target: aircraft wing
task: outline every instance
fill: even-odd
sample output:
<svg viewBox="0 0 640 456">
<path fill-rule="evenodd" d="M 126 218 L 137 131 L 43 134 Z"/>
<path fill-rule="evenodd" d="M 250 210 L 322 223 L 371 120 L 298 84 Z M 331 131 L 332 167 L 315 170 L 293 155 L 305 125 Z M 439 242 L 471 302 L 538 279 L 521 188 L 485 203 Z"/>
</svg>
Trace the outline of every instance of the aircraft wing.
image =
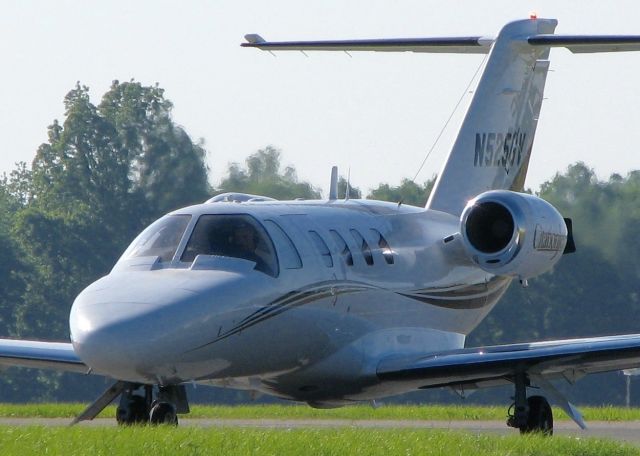
<svg viewBox="0 0 640 456">
<path fill-rule="evenodd" d="M 75 353 L 71 343 L 5 339 L 0 339 L 0 366 L 16 366 L 32 368 L 43 368 L 69 372 L 86 373 L 89 371 L 89 367 L 82 362 Z"/>
<path fill-rule="evenodd" d="M 563 378 L 572 382 L 588 374 L 634 368 L 640 366 L 640 334 L 573 339 L 472 348 L 436 353 L 414 358 L 389 358 L 381 361 L 377 368 L 377 375 L 382 381 L 413 382 L 417 388 L 425 388 L 447 386 L 476 388 L 511 383 L 516 374 L 524 373 L 531 379 L 546 379 Z"/>
</svg>

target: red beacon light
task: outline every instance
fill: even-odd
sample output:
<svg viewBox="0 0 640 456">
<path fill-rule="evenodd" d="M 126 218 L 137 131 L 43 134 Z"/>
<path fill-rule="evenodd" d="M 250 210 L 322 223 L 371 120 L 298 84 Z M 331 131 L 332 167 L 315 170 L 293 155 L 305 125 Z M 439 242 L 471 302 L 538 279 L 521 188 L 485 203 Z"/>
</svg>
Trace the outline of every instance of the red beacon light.
<svg viewBox="0 0 640 456">
<path fill-rule="evenodd" d="M 532 20 L 536 20 L 537 18 L 537 13 L 535 12 L 531 12 L 530 15 L 530 19 Z"/>
</svg>

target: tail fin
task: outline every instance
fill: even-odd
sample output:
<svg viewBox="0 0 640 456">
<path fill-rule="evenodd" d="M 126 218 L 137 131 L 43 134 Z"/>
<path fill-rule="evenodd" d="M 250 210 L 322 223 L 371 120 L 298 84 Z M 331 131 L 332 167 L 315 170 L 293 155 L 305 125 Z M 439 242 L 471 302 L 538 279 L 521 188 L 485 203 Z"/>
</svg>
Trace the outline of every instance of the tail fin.
<svg viewBox="0 0 640 456">
<path fill-rule="evenodd" d="M 549 46 L 529 46 L 526 39 L 532 35 L 552 34 L 558 21 L 550 19 L 530 19 L 509 23 L 500 32 L 489 54 L 486 66 L 453 147 L 444 166 L 439 175 L 426 207 L 459 215 L 462 211 L 468 200 L 485 191 L 493 189 L 506 189 L 522 191 L 542 101 L 548 66 Z"/>
</svg>

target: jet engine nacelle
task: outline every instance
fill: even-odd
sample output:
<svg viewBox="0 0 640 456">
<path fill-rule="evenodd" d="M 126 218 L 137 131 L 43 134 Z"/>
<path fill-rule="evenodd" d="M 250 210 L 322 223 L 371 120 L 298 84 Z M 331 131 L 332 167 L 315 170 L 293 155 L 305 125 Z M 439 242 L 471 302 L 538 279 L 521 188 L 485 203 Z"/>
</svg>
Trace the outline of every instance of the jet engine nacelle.
<svg viewBox="0 0 640 456">
<path fill-rule="evenodd" d="M 468 202 L 461 215 L 460 221 L 461 225 L 460 230 L 465 247 L 474 262 L 485 271 L 500 275 L 510 275 L 525 279 L 538 275 L 550 269 L 561 257 L 566 245 L 568 232 L 566 223 L 560 213 L 550 204 L 542 199 L 532 195 L 503 190 L 495 190 L 483 193 Z"/>
</svg>

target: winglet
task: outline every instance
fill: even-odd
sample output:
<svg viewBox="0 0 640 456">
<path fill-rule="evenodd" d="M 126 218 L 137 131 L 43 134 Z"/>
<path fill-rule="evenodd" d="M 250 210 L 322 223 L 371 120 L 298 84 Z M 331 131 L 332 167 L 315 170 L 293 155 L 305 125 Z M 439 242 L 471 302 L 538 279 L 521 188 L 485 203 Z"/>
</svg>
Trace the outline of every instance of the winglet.
<svg viewBox="0 0 640 456">
<path fill-rule="evenodd" d="M 248 43 L 253 44 L 259 44 L 264 43 L 267 41 L 258 34 L 247 34 L 243 37 L 247 40 Z"/>
</svg>

